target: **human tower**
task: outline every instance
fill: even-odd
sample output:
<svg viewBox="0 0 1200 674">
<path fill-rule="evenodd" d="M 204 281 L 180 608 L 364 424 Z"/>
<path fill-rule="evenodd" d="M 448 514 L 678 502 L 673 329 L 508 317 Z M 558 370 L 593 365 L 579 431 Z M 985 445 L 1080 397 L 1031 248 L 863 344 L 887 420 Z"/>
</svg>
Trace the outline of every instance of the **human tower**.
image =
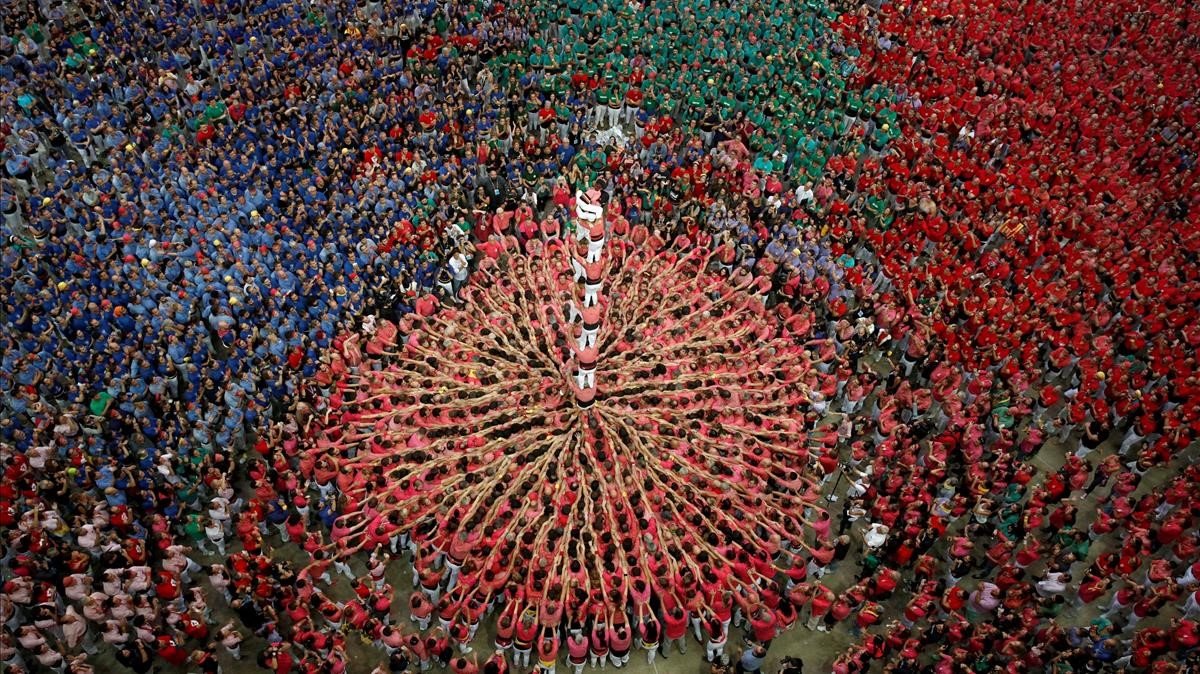
<svg viewBox="0 0 1200 674">
<path fill-rule="evenodd" d="M 807 553 L 823 545 L 805 523 L 821 511 L 817 455 L 808 449 L 827 435 L 815 429 L 810 402 L 831 395 L 847 366 L 823 339 L 809 339 L 810 321 L 800 314 L 785 321 L 765 305 L 752 278 L 722 274 L 718 250 L 699 246 L 679 253 L 652 239 L 641 246 L 614 236 L 596 190 L 576 194 L 574 231 L 487 259 L 463 293 L 463 306 L 447 306 L 428 316 L 411 315 L 396 329 L 377 329 L 362 363 L 341 364 L 325 421 L 315 431 L 308 456 L 320 481 L 336 483 L 345 500 L 332 533 L 331 554 L 341 557 L 386 546 L 412 550 L 418 591 L 473 633 L 482 607 L 500 609 L 510 626 L 524 615 L 557 637 L 568 627 L 622 624 L 641 630 L 667 616 L 691 616 L 697 630 L 713 619 L 724 630 L 735 604 L 784 590 L 776 584 L 781 570 L 803 567 Z"/>
</svg>

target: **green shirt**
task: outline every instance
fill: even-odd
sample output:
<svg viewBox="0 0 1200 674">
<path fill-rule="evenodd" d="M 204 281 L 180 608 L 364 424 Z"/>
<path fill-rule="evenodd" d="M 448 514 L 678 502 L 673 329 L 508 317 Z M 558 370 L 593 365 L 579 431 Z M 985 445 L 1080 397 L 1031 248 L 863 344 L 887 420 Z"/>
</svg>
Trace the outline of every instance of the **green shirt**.
<svg viewBox="0 0 1200 674">
<path fill-rule="evenodd" d="M 221 101 L 215 101 L 205 108 L 205 117 L 211 121 L 216 121 L 224 118 L 227 112 L 227 106 Z"/>
<path fill-rule="evenodd" d="M 107 391 L 100 391 L 92 400 L 89 405 L 90 410 L 94 416 L 102 416 L 106 411 L 113 398 Z"/>
<path fill-rule="evenodd" d="M 205 533 L 198 514 L 194 514 L 189 516 L 183 527 L 186 535 L 195 541 L 199 541 L 204 539 Z"/>
<path fill-rule="evenodd" d="M 45 41 L 45 35 L 43 30 L 39 24 L 33 23 L 24 28 L 24 32 L 31 40 L 40 45 Z"/>
</svg>

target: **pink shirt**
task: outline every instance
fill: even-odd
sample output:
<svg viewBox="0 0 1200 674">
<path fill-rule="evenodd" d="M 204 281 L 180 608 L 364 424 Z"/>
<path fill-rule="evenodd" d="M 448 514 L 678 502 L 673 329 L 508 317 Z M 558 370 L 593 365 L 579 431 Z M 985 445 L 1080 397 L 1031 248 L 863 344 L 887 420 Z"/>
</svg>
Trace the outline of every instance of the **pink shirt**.
<svg viewBox="0 0 1200 674">
<path fill-rule="evenodd" d="M 576 637 L 573 635 L 568 637 L 567 644 L 568 655 L 574 663 L 580 663 L 584 661 L 588 654 L 588 640 L 582 635 Z"/>
</svg>

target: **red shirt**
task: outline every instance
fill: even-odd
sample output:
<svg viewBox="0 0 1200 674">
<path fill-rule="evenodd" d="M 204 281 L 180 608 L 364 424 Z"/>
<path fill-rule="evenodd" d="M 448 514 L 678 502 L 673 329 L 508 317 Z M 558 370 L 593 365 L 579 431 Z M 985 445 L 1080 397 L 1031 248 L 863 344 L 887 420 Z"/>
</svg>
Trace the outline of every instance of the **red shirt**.
<svg viewBox="0 0 1200 674">
<path fill-rule="evenodd" d="M 188 651 L 178 646 L 170 636 L 162 636 L 158 638 L 159 646 L 157 652 L 159 656 L 174 666 L 179 667 L 183 665 L 188 659 L 189 655 Z"/>
<path fill-rule="evenodd" d="M 162 572 L 162 580 L 155 585 L 156 594 L 159 599 L 171 600 L 178 598 L 180 593 L 180 588 L 178 580 L 171 574 L 167 572 Z"/>
<path fill-rule="evenodd" d="M 830 612 L 833 618 L 839 621 L 843 620 L 850 615 L 853 609 L 849 601 L 844 598 L 839 598 L 831 605 Z"/>
<path fill-rule="evenodd" d="M 1200 643 L 1200 634 L 1197 633 L 1197 626 L 1196 622 L 1190 619 L 1182 619 L 1171 634 L 1172 644 L 1172 649 L 1177 650 L 1182 650 L 1194 648 Z"/>
<path fill-rule="evenodd" d="M 811 615 L 815 617 L 824 616 L 829 610 L 833 602 L 834 598 L 833 594 L 826 588 L 822 588 L 822 590 L 814 594 L 811 601 Z"/>
<path fill-rule="evenodd" d="M 687 629 L 687 618 L 686 614 L 680 613 L 676 618 L 669 612 L 663 615 L 664 631 L 667 639 L 673 640 L 682 638 L 685 634 Z"/>
<path fill-rule="evenodd" d="M 765 642 L 772 640 L 776 635 L 777 620 L 773 613 L 767 612 L 767 619 L 750 618 L 751 625 L 756 641 Z"/>
<path fill-rule="evenodd" d="M 956 611 L 961 609 L 965 606 L 968 596 L 965 590 L 956 586 L 950 588 L 944 593 L 942 603 L 943 607 L 950 611 Z"/>
<path fill-rule="evenodd" d="M 288 674 L 293 669 L 294 659 L 287 651 L 281 651 L 276 654 L 275 661 L 276 662 L 275 669 L 276 674 Z"/>
<path fill-rule="evenodd" d="M 182 627 L 184 632 L 192 639 L 202 641 L 207 638 L 209 631 L 206 625 L 202 622 L 198 621 L 193 618 L 188 618 L 182 621 Z"/>
</svg>

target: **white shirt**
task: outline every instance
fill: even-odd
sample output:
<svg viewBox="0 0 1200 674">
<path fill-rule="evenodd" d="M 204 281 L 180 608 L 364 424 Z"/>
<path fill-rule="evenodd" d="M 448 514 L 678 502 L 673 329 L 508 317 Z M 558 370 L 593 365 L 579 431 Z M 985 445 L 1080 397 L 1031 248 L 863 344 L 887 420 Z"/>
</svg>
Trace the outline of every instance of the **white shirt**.
<svg viewBox="0 0 1200 674">
<path fill-rule="evenodd" d="M 874 522 L 864 534 L 864 540 L 867 546 L 872 549 L 881 547 L 887 542 L 888 534 L 884 529 L 883 525 Z"/>
<path fill-rule="evenodd" d="M 449 265 L 454 278 L 461 281 L 466 279 L 468 271 L 469 261 L 463 253 L 457 252 L 449 259 Z"/>
</svg>

